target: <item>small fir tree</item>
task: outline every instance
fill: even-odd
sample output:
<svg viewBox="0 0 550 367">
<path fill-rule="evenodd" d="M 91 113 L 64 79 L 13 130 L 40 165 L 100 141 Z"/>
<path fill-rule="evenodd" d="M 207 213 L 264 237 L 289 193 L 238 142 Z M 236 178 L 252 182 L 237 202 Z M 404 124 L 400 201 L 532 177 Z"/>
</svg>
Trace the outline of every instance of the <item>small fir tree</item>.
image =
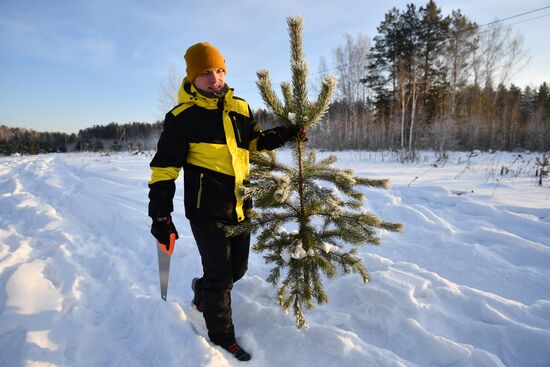
<svg viewBox="0 0 550 367">
<path fill-rule="evenodd" d="M 541 187 L 543 183 L 543 178 L 549 177 L 548 176 L 549 172 L 550 162 L 545 153 L 542 158 L 536 157 L 536 164 L 539 168 L 538 167 L 537 172 L 539 179 L 538 183 Z"/>
<path fill-rule="evenodd" d="M 265 260 L 274 265 L 267 280 L 275 285 L 279 285 L 278 302 L 286 313 L 292 307 L 298 329 L 307 325 L 302 309 L 313 309 L 313 298 L 319 304 L 328 303 L 328 298 L 323 286 L 323 275 L 329 278 L 336 276 L 338 267 L 344 274 L 358 273 L 366 284 L 369 279 L 368 271 L 357 254 L 357 246 L 368 244 L 379 244 L 380 240 L 376 235 L 376 229 L 400 231 L 402 225 L 383 221 L 373 214 L 365 211 L 362 206 L 363 194 L 354 188 L 359 185 L 389 188 L 389 179 L 371 179 L 356 177 L 351 169 L 342 169 L 332 166 L 337 161 L 334 155 L 317 162 L 315 151 L 298 138 L 293 145 L 293 165 L 287 165 L 278 161 L 275 152 L 251 154 L 253 167 L 250 178 L 251 184 L 243 190 L 243 198 L 253 198 L 256 209 L 249 212 L 250 221 L 226 228 L 227 235 L 232 236 L 248 231 L 259 234 L 252 250 L 264 253 Z M 332 76 L 324 78 L 319 96 L 315 102 L 309 102 L 307 96 L 307 67 L 302 48 L 302 17 L 288 17 L 287 21 L 291 43 L 291 62 L 292 84 L 286 82 L 281 85 L 284 103 L 277 96 L 272 88 L 268 70 L 259 70 L 257 85 L 264 101 L 282 123 L 306 129 L 318 123 L 327 111 L 336 82 Z M 289 234 L 282 226 L 287 223 L 297 224 L 297 229 Z"/>
</svg>

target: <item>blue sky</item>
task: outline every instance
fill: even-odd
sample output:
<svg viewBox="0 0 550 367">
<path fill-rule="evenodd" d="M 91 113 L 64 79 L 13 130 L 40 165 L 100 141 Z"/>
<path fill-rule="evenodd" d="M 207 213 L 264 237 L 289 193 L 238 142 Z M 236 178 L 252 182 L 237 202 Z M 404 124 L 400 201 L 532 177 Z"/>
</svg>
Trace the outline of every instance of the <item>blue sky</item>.
<svg viewBox="0 0 550 367">
<path fill-rule="evenodd" d="M 285 18 L 290 15 L 304 16 L 304 48 L 312 73 L 317 72 L 319 59 L 323 56 L 331 68 L 333 49 L 342 44 L 346 33 L 356 37 L 360 32 L 372 39 L 380 22 L 391 7 L 403 8 L 412 1 L 318 0 L 213 1 L 93 0 L 52 1 L 0 0 L 0 124 L 43 131 L 77 132 L 82 128 L 114 122 L 153 122 L 165 115 L 159 103 L 162 86 L 166 84 L 174 68 L 183 76 L 185 67 L 183 55 L 187 47 L 197 42 L 208 41 L 217 46 L 225 57 L 228 69 L 227 82 L 236 90 L 236 94 L 248 100 L 253 109 L 264 107 L 255 86 L 257 69 L 268 68 L 275 83 L 289 79 L 289 50 Z M 523 35 L 530 62 L 513 81 L 522 86 L 539 84 L 550 79 L 550 49 L 548 39 L 550 29 L 550 9 L 504 22 Z M 459 1 L 441 0 L 436 2 L 446 14 L 459 7 L 465 15 L 481 24 L 550 5 L 550 1 L 518 0 Z M 422 6 L 427 1 L 413 2 Z"/>
</svg>

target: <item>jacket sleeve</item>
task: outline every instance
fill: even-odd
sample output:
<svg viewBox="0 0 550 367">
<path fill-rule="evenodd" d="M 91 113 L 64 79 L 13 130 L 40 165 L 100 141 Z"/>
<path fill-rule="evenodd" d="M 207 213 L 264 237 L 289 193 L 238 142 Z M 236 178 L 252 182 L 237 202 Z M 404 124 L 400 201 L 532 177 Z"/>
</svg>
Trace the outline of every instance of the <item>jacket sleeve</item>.
<svg viewBox="0 0 550 367">
<path fill-rule="evenodd" d="M 149 202 L 148 213 L 151 218 L 168 216 L 173 210 L 173 199 L 176 188 L 175 181 L 178 177 L 180 171 L 186 160 L 188 149 L 188 144 L 184 127 L 181 121 L 170 112 L 165 117 L 163 129 L 157 145 L 157 151 L 150 164 L 151 172 L 151 178 L 149 182 Z"/>
<path fill-rule="evenodd" d="M 260 126 L 254 119 L 252 112 L 250 110 L 251 126 L 250 136 L 251 138 L 249 150 L 254 151 L 272 150 L 283 146 L 286 142 L 296 138 L 299 132 L 299 128 L 296 126 L 280 126 L 263 131 L 261 131 Z"/>
</svg>

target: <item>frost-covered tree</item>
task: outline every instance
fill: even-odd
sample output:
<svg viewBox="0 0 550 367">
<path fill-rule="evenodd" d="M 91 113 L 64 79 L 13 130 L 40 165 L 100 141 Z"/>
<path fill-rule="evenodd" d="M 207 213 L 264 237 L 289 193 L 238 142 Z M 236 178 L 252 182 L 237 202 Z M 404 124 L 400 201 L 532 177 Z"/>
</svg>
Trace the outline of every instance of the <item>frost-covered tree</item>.
<svg viewBox="0 0 550 367">
<path fill-rule="evenodd" d="M 546 154 L 544 154 L 542 158 L 537 157 L 536 159 L 537 173 L 539 177 L 539 180 L 538 185 L 542 187 L 543 179 L 544 178 L 548 177 L 549 172 L 550 162 Z"/>
<path fill-rule="evenodd" d="M 402 225 L 384 221 L 362 208 L 364 195 L 355 188 L 359 185 L 387 188 L 390 182 L 386 179 L 370 179 L 353 176 L 353 170 L 334 167 L 336 159 L 334 155 L 317 162 L 315 150 L 307 147 L 307 143 L 298 138 L 293 144 L 293 163 L 289 165 L 279 162 L 274 152 L 253 154 L 250 159 L 254 165 L 250 175 L 251 185 L 244 189 L 243 197 L 254 199 L 256 210 L 248 213 L 251 220 L 235 226 L 227 227 L 228 236 L 250 231 L 258 234 L 253 250 L 263 253 L 267 262 L 273 264 L 267 281 L 279 286 L 278 302 L 285 312 L 293 310 L 298 328 L 307 326 L 302 308 L 313 309 L 313 299 L 320 305 L 329 301 L 323 285 L 323 276 L 333 278 L 340 269 L 344 274 L 358 273 L 365 283 L 369 280 L 368 272 L 357 253 L 357 246 L 380 243 L 376 229 L 399 231 Z M 335 78 L 325 76 L 318 98 L 313 102 L 308 101 L 307 84 L 308 67 L 303 55 L 302 42 L 303 18 L 287 18 L 291 47 L 291 65 L 292 83 L 282 83 L 282 102 L 273 90 L 268 71 L 264 70 L 259 71 L 257 85 L 265 103 L 282 123 L 308 129 L 315 125 L 327 111 L 335 86 Z M 284 228 L 288 224 L 293 230 L 289 232 Z"/>
</svg>

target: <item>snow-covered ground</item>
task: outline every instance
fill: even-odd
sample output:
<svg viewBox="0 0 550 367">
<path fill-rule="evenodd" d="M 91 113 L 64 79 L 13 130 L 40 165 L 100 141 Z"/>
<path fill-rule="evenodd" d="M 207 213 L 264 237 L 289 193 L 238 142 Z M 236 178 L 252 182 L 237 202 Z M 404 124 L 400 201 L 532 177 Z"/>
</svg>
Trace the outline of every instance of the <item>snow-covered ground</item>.
<svg viewBox="0 0 550 367">
<path fill-rule="evenodd" d="M 448 161 L 436 163 L 435 153 L 422 153 L 419 164 L 402 164 L 395 161 L 390 153 L 340 152 L 338 166 L 354 168 L 358 175 L 392 178 L 392 190 L 365 189 L 365 207 L 387 220 L 404 223 L 404 233 L 382 233 L 382 246 L 360 248 L 360 254 L 371 273 L 372 282 L 365 286 L 357 276 L 339 277 L 325 283 L 331 301 L 306 314 L 311 328 L 297 331 L 292 315 L 285 315 L 275 304 L 276 290 L 265 281 L 269 268 L 259 254 L 252 254 L 247 275 L 233 290 L 234 317 L 238 340 L 254 356 L 247 366 L 550 366 L 550 181 L 537 187 L 533 167 L 536 154 L 482 153 L 472 157 L 467 153 L 451 153 Z M 0 366 L 233 366 L 242 365 L 227 353 L 209 344 L 201 334 L 201 315 L 191 308 L 191 278 L 200 274 L 200 260 L 183 210 L 181 177 L 178 181 L 175 220 L 180 236 L 172 261 L 168 302 L 160 300 L 156 249 L 149 231 L 147 188 L 151 152 L 144 155 L 60 154 L 0 158 Z M 509 168 L 508 175 L 500 176 L 502 165 Z M 288 150 L 279 154 L 289 159 Z"/>
</svg>

